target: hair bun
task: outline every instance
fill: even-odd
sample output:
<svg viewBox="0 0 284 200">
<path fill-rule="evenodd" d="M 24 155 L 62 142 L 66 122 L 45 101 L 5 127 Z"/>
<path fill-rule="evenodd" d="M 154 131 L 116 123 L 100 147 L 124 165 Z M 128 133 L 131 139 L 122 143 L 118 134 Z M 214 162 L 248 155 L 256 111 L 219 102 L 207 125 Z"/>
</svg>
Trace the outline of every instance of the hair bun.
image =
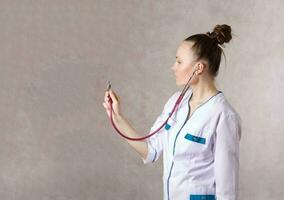
<svg viewBox="0 0 284 200">
<path fill-rule="evenodd" d="M 220 26 L 219 24 L 214 27 L 213 32 L 207 32 L 207 35 L 216 41 L 216 43 L 220 44 L 221 46 L 224 43 L 228 43 L 232 38 L 231 32 L 231 28 L 230 26 L 225 24 L 221 25 Z"/>
</svg>

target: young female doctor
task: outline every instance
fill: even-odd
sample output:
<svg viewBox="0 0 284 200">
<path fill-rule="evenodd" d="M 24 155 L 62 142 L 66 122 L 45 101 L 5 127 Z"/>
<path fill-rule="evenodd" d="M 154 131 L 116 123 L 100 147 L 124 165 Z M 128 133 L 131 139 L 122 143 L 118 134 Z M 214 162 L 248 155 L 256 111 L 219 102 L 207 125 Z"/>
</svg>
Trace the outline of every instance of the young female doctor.
<svg viewBox="0 0 284 200">
<path fill-rule="evenodd" d="M 141 157 L 144 164 L 153 163 L 163 154 L 163 190 L 164 200 L 238 200 L 239 172 L 239 141 L 241 137 L 241 119 L 239 115 L 226 98 L 223 92 L 219 91 L 215 86 L 214 79 L 218 73 L 221 57 L 223 43 L 228 43 L 231 39 L 231 27 L 225 24 L 215 26 L 212 32 L 192 35 L 184 40 L 178 48 L 176 54 L 176 60 L 172 68 L 176 78 L 176 85 L 185 85 L 188 81 L 191 74 L 190 87 L 186 92 L 175 113 L 168 121 L 164 128 L 151 137 L 141 141 L 127 141 Z M 111 110 L 109 101 L 112 100 L 113 119 L 117 127 L 128 136 L 134 138 L 140 136 L 121 113 L 120 106 L 120 99 L 114 91 L 110 90 L 105 93 L 104 106 L 109 117 Z M 175 103 L 181 92 L 179 91 L 173 94 L 166 103 L 162 113 L 156 120 L 150 131 L 156 130 L 168 117 Z"/>
</svg>

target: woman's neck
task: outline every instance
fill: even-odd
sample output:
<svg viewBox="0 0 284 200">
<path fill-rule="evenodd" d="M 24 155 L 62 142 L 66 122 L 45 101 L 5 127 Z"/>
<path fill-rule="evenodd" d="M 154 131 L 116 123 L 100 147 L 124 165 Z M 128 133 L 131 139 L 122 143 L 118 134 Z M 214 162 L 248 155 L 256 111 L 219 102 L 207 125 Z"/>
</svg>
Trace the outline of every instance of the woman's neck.
<svg viewBox="0 0 284 200">
<path fill-rule="evenodd" d="M 211 82 L 206 82 L 208 83 L 202 82 L 200 82 L 196 85 L 191 86 L 193 94 L 192 99 L 191 97 L 191 102 L 197 103 L 202 103 L 207 100 L 214 95 L 217 94 L 218 91 L 213 81 Z"/>
</svg>

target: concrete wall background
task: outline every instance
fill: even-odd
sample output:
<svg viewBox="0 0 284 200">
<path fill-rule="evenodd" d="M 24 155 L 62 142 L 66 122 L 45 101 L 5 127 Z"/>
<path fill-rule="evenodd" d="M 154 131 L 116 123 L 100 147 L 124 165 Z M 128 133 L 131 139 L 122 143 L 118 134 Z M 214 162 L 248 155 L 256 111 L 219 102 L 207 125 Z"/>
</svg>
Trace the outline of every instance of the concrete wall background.
<svg viewBox="0 0 284 200">
<path fill-rule="evenodd" d="M 147 133 L 169 96 L 178 89 L 175 85 L 174 77 L 170 69 L 174 61 L 176 49 L 182 40 L 192 34 L 211 31 L 216 24 L 226 23 L 232 26 L 234 37 L 224 50 L 227 58 L 227 65 L 223 60 L 217 80 L 217 84 L 241 115 L 243 122 L 243 134 L 241 146 L 240 200 L 277 200 L 283 197 L 284 172 L 283 143 L 284 118 L 283 53 L 284 40 L 283 36 L 284 26 L 281 21 L 284 17 L 284 4 L 281 0 L 267 1 L 242 0 L 238 1 L 215 0 L 207 1 L 134 1 L 48 0 L 28 0 L 8 1 L 0 0 L 0 131 L 0 199 L 7 200 L 50 200 L 153 199 L 162 199 L 162 158 L 154 165 L 145 166 L 138 156 L 122 138 L 115 133 L 109 123 L 102 104 L 107 80 L 112 80 L 113 89 L 121 96 L 123 113 L 142 135 Z"/>
</svg>

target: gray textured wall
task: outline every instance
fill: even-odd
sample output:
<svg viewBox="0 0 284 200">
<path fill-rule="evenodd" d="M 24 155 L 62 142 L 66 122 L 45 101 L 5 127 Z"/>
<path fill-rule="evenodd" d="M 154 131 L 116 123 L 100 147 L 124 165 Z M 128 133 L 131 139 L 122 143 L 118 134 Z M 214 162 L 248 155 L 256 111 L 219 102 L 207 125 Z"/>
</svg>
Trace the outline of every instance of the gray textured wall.
<svg viewBox="0 0 284 200">
<path fill-rule="evenodd" d="M 234 34 L 232 41 L 225 48 L 227 64 L 223 60 L 217 80 L 217 85 L 239 112 L 243 120 L 243 136 L 241 142 L 241 159 L 240 196 L 242 200 L 277 200 L 283 198 L 284 172 L 283 144 L 284 92 L 283 80 L 284 75 L 283 60 L 284 3 L 280 0 L 268 1 L 241 0 L 232 2 L 226 0 L 136 1 L 48 0 L 28 0 L 8 1 L 0 0 L 0 148 L 0 200 L 90 200 L 113 199 L 125 200 L 162 199 L 162 158 L 154 165 L 145 166 L 138 156 L 122 138 L 115 133 L 110 125 L 102 104 L 107 80 L 111 80 L 115 91 L 120 95 L 122 102 L 122 111 L 132 124 L 142 135 L 147 133 L 169 96 L 179 89 L 175 85 L 174 77 L 170 69 L 175 59 L 175 53 L 178 46 L 183 39 L 191 34 L 211 31 L 216 24 L 226 23 L 232 26 Z"/>
</svg>

